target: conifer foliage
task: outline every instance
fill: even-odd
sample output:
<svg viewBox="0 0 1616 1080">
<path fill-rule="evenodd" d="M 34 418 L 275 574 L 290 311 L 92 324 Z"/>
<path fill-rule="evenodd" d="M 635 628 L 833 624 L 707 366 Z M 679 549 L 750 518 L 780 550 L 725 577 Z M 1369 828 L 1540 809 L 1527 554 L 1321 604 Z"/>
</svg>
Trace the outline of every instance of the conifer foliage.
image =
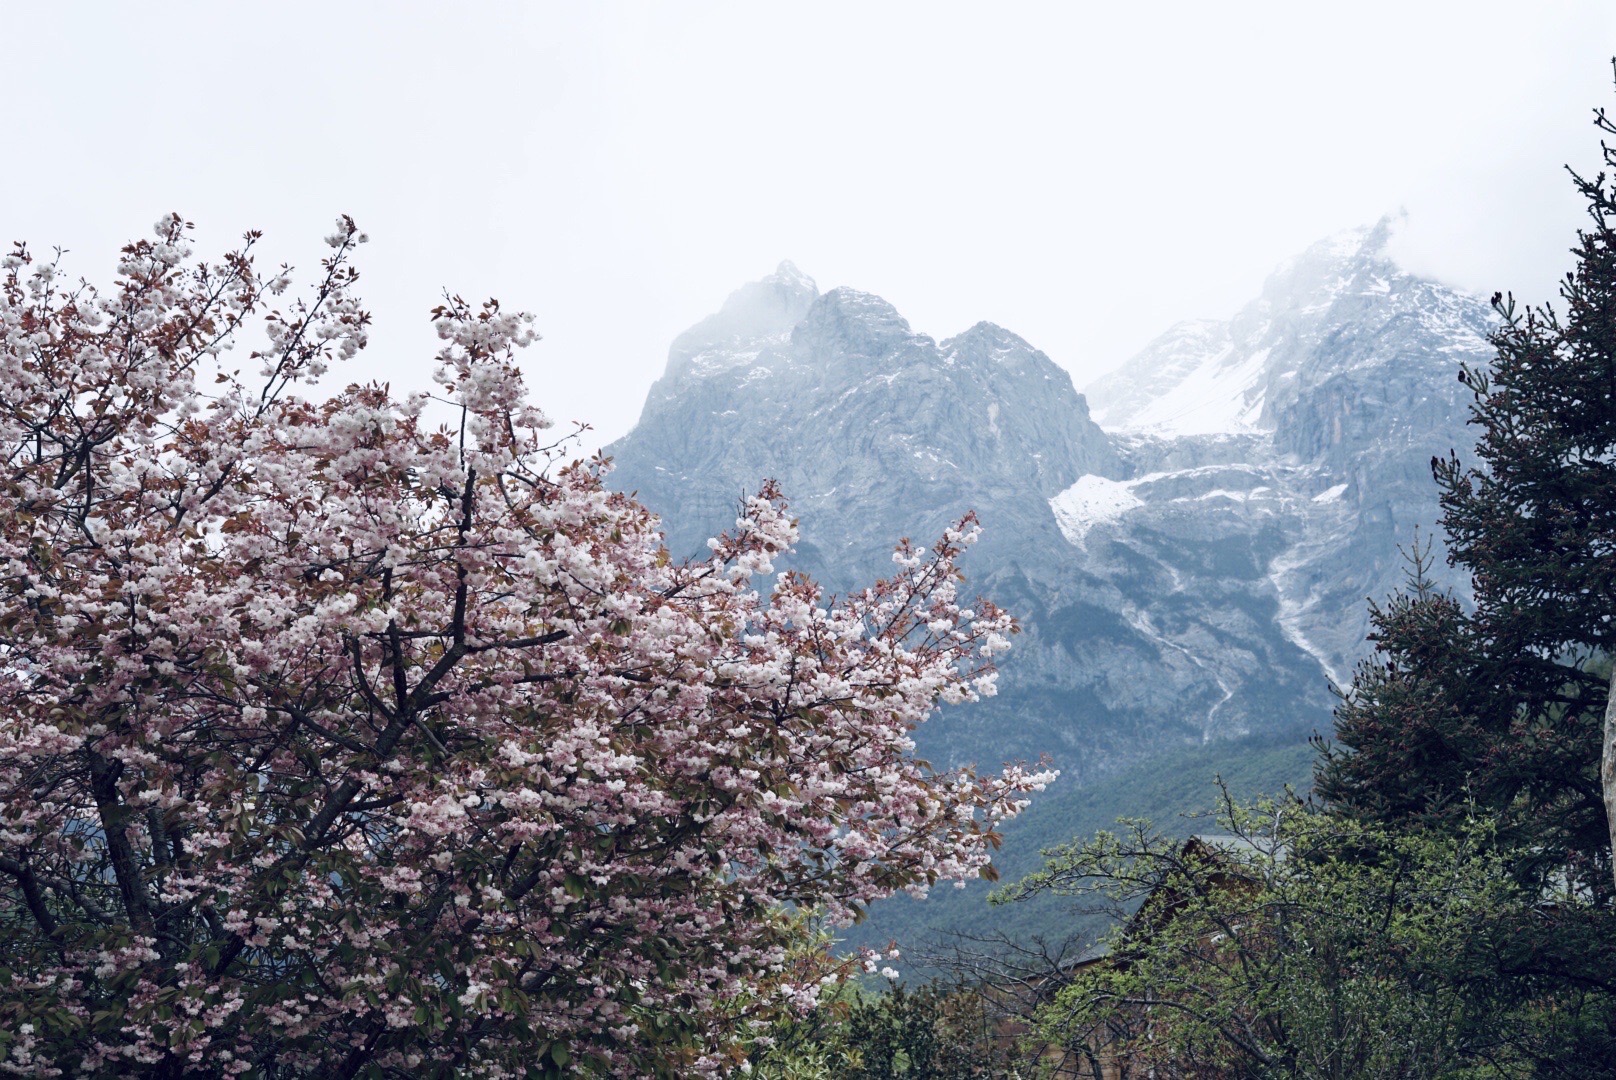
<svg viewBox="0 0 1616 1080">
<path fill-rule="evenodd" d="M 1609 893 L 1616 828 L 1616 686 L 1602 672 L 1616 645 L 1616 186 L 1604 171 L 1590 177 L 1571 173 L 1590 217 L 1574 249 L 1577 265 L 1560 286 L 1564 306 L 1518 307 L 1513 296 L 1493 296 L 1500 323 L 1492 338 L 1497 357 L 1487 369 L 1463 368 L 1458 375 L 1474 392 L 1471 421 L 1479 429 L 1474 465 L 1453 454 L 1431 462 L 1441 495 L 1449 559 L 1471 575 L 1476 604 L 1473 614 L 1421 587 L 1374 613 L 1379 656 L 1361 672 L 1338 715 L 1337 738 L 1355 754 L 1325 759 L 1322 789 L 1336 804 L 1401 813 L 1412 798 L 1430 808 L 1472 800 L 1516 820 L 1525 841 L 1564 864 L 1603 865 L 1600 892 Z M 1597 109 L 1599 131 L 1616 135 L 1616 124 Z M 1603 144 L 1604 163 L 1616 167 L 1616 148 Z"/>
<path fill-rule="evenodd" d="M 1561 285 L 1564 315 L 1547 306 L 1517 311 L 1513 297 L 1494 296 L 1493 303 L 1503 321 L 1494 338 L 1498 355 L 1488 371 L 1464 370 L 1461 375 L 1475 393 L 1472 421 L 1480 428 L 1479 467 L 1463 468 L 1454 457 L 1435 463 L 1452 558 L 1472 571 L 1477 600 L 1477 619 L 1487 652 L 1506 668 L 1500 676 L 1519 687 L 1527 712 L 1556 711 L 1574 727 L 1591 710 L 1586 661 L 1616 651 L 1616 189 L 1605 172 L 1587 177 L 1572 173 L 1590 222 L 1578 235 L 1576 266 Z M 1616 844 L 1616 698 L 1605 692 L 1601 775 L 1609 841 Z M 1601 109 L 1595 119 L 1602 133 L 1616 135 L 1616 126 Z M 1616 149 L 1602 143 L 1604 164 L 1616 167 Z"/>
<path fill-rule="evenodd" d="M 671 561 L 650 512 L 602 486 L 603 462 L 562 464 L 524 387 L 516 352 L 535 337 L 527 316 L 451 298 L 435 311 L 438 391 L 395 397 L 386 386 L 352 386 L 319 404 L 302 387 L 364 346 L 369 318 L 354 293 L 359 230 L 340 219 L 312 296 L 291 301 L 289 273 L 254 267 L 255 238 L 213 266 L 191 259 L 185 222 L 173 215 L 123 252 L 116 288 L 102 294 L 17 246 L 0 271 L 0 1068 L 19 1075 L 704 1075 L 739 1060 L 748 1020 L 812 1004 L 826 971 L 789 950 L 801 912 L 846 919 L 878 896 L 988 873 L 995 831 L 1050 774 L 937 772 L 913 757 L 910 732 L 937 705 L 992 693 L 993 661 L 1014 625 L 1004 612 L 959 598 L 957 560 L 977 533 L 968 516 L 931 550 L 900 544 L 892 578 L 841 599 L 790 573 L 759 587 L 796 533 L 780 493 L 766 484 L 699 562 Z M 228 348 L 255 323 L 265 332 L 242 377 Z"/>
<path fill-rule="evenodd" d="M 1530 856 L 1522 870 L 1560 876 L 1573 866 L 1578 880 L 1605 892 L 1605 816 L 1599 793 L 1597 751 L 1605 688 L 1601 679 L 1576 667 L 1524 663 L 1497 655 L 1482 626 L 1454 595 L 1434 588 L 1428 575 L 1432 547 L 1427 541 L 1409 550 L 1411 567 L 1406 591 L 1370 608 L 1376 654 L 1360 666 L 1336 710 L 1334 742 L 1319 739 L 1315 789 L 1335 811 L 1382 824 L 1452 830 L 1482 812 L 1494 823 L 1501 841 Z"/>
</svg>

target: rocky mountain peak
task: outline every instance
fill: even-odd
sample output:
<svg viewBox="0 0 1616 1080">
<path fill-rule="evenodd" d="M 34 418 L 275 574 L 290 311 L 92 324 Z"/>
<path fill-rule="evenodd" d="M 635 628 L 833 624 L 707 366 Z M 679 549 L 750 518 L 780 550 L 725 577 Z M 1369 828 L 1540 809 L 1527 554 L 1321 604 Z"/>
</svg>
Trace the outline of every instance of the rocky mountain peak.
<svg viewBox="0 0 1616 1080">
<path fill-rule="evenodd" d="M 1042 533 L 1046 552 L 1061 542 L 1046 499 L 1086 472 L 1116 473 L 1116 451 L 1092 422 L 1067 373 L 1019 336 L 990 323 L 979 323 L 940 347 L 878 295 L 843 286 L 808 298 L 801 273 L 785 265 L 774 277 L 735 292 L 722 310 L 679 337 L 666 375 L 653 388 L 636 429 L 608 450 L 618 464 L 614 481 L 663 514 L 672 548 L 690 552 L 733 519 L 734 496 L 768 478 L 779 480 L 803 523 L 802 563 L 834 581 L 887 572 L 891 544 L 901 536 L 931 536 L 967 510 L 977 510 L 989 528 L 989 546 Z M 774 298 L 795 285 L 789 305 Z"/>
<path fill-rule="evenodd" d="M 992 322 L 980 321 L 962 333 L 943 341 L 939 348 L 952 359 L 965 357 L 980 358 L 997 365 L 1015 368 L 1025 367 L 1030 364 L 1062 371 L 1049 358 L 1018 335 Z"/>
<path fill-rule="evenodd" d="M 810 306 L 792 332 L 793 347 L 798 352 L 819 353 L 828 358 L 882 358 L 917 340 L 930 344 L 931 338 L 914 334 L 909 324 L 890 303 L 876 295 L 845 287 L 836 287 L 820 297 Z"/>
<path fill-rule="evenodd" d="M 1342 269 L 1378 263 L 1391 265 L 1393 261 L 1388 253 L 1388 246 L 1392 235 L 1404 222 L 1403 214 L 1386 214 L 1374 223 L 1347 228 L 1320 239 L 1299 253 L 1281 262 L 1271 276 L 1271 280 L 1286 280 L 1288 275 L 1302 267 Z"/>
<path fill-rule="evenodd" d="M 1035 351 L 1022 337 L 997 324 L 984 320 L 976 323 L 967 330 L 944 341 L 942 345 L 945 351 L 984 348 L 998 352 L 1019 351 Z"/>
<path fill-rule="evenodd" d="M 813 278 L 801 272 L 791 260 L 781 260 L 774 273 L 763 279 L 763 283 L 801 292 L 811 296 L 818 296 L 817 286 Z"/>
<path fill-rule="evenodd" d="M 1232 318 L 1237 333 L 1279 313 L 1310 315 L 1322 313 L 1342 298 L 1366 292 L 1372 295 L 1388 292 L 1392 282 L 1413 280 L 1391 257 L 1388 246 L 1392 235 L 1403 219 L 1400 215 L 1386 215 L 1373 224 L 1346 229 L 1315 242 L 1301 253 L 1281 263 L 1266 279 L 1259 299 Z"/>
<path fill-rule="evenodd" d="M 743 286 L 731 293 L 719 310 L 703 319 L 675 339 L 670 349 L 668 374 L 711 374 L 715 362 L 747 352 L 747 345 L 772 338 L 782 338 L 800 321 L 820 295 L 816 283 L 788 261 L 783 261 L 773 274 Z"/>
<path fill-rule="evenodd" d="M 1174 326 L 1122 368 L 1086 386 L 1096 419 L 1111 430 L 1130 430 L 1166 436 L 1278 432 L 1288 448 L 1316 452 L 1319 443 L 1308 434 L 1293 440 L 1297 405 L 1319 386 L 1344 377 L 1390 380 L 1406 377 L 1409 363 L 1450 365 L 1455 350 L 1485 352 L 1491 317 L 1483 302 L 1408 273 L 1389 254 L 1388 243 L 1401 218 L 1388 215 L 1373 225 L 1337 232 L 1279 266 L 1266 280 L 1261 295 L 1227 321 L 1197 321 Z"/>
</svg>

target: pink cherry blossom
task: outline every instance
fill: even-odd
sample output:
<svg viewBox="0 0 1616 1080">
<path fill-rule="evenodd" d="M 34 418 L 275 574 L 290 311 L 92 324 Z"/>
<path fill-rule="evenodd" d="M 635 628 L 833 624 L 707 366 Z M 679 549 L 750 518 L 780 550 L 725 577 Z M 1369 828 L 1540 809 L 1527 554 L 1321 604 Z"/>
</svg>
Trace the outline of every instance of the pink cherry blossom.
<svg viewBox="0 0 1616 1080">
<path fill-rule="evenodd" d="M 0 1028 L 0 1072 L 22 1076 L 353 1075 L 724 1074 L 738 1061 L 752 1021 L 813 1004 L 836 962 L 798 949 L 804 916 L 845 923 L 878 898 L 986 874 L 1001 824 L 1054 775 L 1014 765 L 992 774 L 935 770 L 913 757 L 913 731 L 937 705 L 986 696 L 1014 622 L 986 601 L 960 599 L 957 562 L 978 531 L 968 515 L 930 550 L 899 544 L 892 578 L 838 598 L 775 565 L 797 536 L 782 493 L 766 482 L 701 561 L 671 560 L 653 514 L 602 484 L 609 462 L 565 463 L 523 383 L 515 353 L 536 338 L 530 316 L 451 297 L 434 312 L 441 345 L 433 395 L 354 385 L 322 403 L 299 391 L 364 346 L 370 320 L 354 293 L 359 229 L 341 218 L 310 294 L 290 300 L 288 268 L 257 269 L 253 235 L 216 264 L 194 262 L 180 216 L 123 250 L 115 288 L 103 293 L 17 247 L 0 272 Z M 255 327 L 261 337 L 242 366 L 232 347 Z M 445 397 L 455 409 L 448 424 L 428 421 Z"/>
</svg>

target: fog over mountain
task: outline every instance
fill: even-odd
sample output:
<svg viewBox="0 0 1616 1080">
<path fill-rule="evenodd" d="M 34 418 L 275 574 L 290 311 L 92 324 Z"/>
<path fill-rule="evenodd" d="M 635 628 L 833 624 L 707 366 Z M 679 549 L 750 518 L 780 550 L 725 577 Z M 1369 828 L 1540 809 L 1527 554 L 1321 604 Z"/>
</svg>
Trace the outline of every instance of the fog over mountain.
<svg viewBox="0 0 1616 1080">
<path fill-rule="evenodd" d="M 1383 597 L 1403 580 L 1399 551 L 1438 514 L 1428 459 L 1470 445 L 1459 363 L 1486 363 L 1491 312 L 1483 301 L 1405 272 L 1387 255 L 1388 222 L 1322 240 L 1275 271 L 1259 295 L 1229 320 L 1171 327 L 1127 366 L 1078 394 L 1065 370 L 1010 330 L 985 322 L 942 342 L 917 331 L 882 298 L 844 287 L 824 291 L 790 263 L 733 293 L 720 310 L 678 337 L 634 431 L 611 447 L 614 487 L 635 492 L 664 518 L 675 554 L 693 553 L 733 520 L 736 499 L 768 476 L 780 481 L 800 519 L 802 542 L 794 563 L 837 589 L 886 573 L 892 542 L 905 535 L 925 543 L 968 508 L 976 511 L 986 532 L 966 563 L 972 586 L 1017 614 L 1024 630 L 1004 664 L 1000 696 L 975 707 L 945 710 L 918 734 L 922 752 L 943 764 L 1051 755 L 1069 778 L 1087 782 L 1166 750 L 1246 736 L 1291 740 L 1330 724 L 1329 680 L 1343 681 L 1366 651 L 1367 597 Z"/>
</svg>

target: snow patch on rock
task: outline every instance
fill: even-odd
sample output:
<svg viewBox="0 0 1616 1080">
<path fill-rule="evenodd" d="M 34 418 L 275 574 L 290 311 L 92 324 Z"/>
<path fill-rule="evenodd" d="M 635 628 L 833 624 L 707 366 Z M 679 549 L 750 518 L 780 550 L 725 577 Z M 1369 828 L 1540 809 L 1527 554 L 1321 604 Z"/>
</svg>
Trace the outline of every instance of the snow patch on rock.
<svg viewBox="0 0 1616 1080">
<path fill-rule="evenodd" d="M 1316 503 L 1327 503 L 1339 500 L 1347 490 L 1350 485 L 1343 481 L 1312 497 L 1312 501 Z"/>
<path fill-rule="evenodd" d="M 1157 397 L 1127 421 L 1127 427 L 1170 436 L 1206 434 L 1256 432 L 1264 395 L 1261 381 L 1270 349 L 1264 346 L 1244 356 L 1231 347 L 1192 370 L 1169 390 Z"/>
<path fill-rule="evenodd" d="M 1062 534 L 1073 544 L 1081 545 L 1086 534 L 1094 525 L 1117 520 L 1130 511 L 1145 504 L 1131 492 L 1131 483 L 1111 480 L 1093 474 L 1081 476 L 1072 486 L 1048 500 Z"/>
</svg>

